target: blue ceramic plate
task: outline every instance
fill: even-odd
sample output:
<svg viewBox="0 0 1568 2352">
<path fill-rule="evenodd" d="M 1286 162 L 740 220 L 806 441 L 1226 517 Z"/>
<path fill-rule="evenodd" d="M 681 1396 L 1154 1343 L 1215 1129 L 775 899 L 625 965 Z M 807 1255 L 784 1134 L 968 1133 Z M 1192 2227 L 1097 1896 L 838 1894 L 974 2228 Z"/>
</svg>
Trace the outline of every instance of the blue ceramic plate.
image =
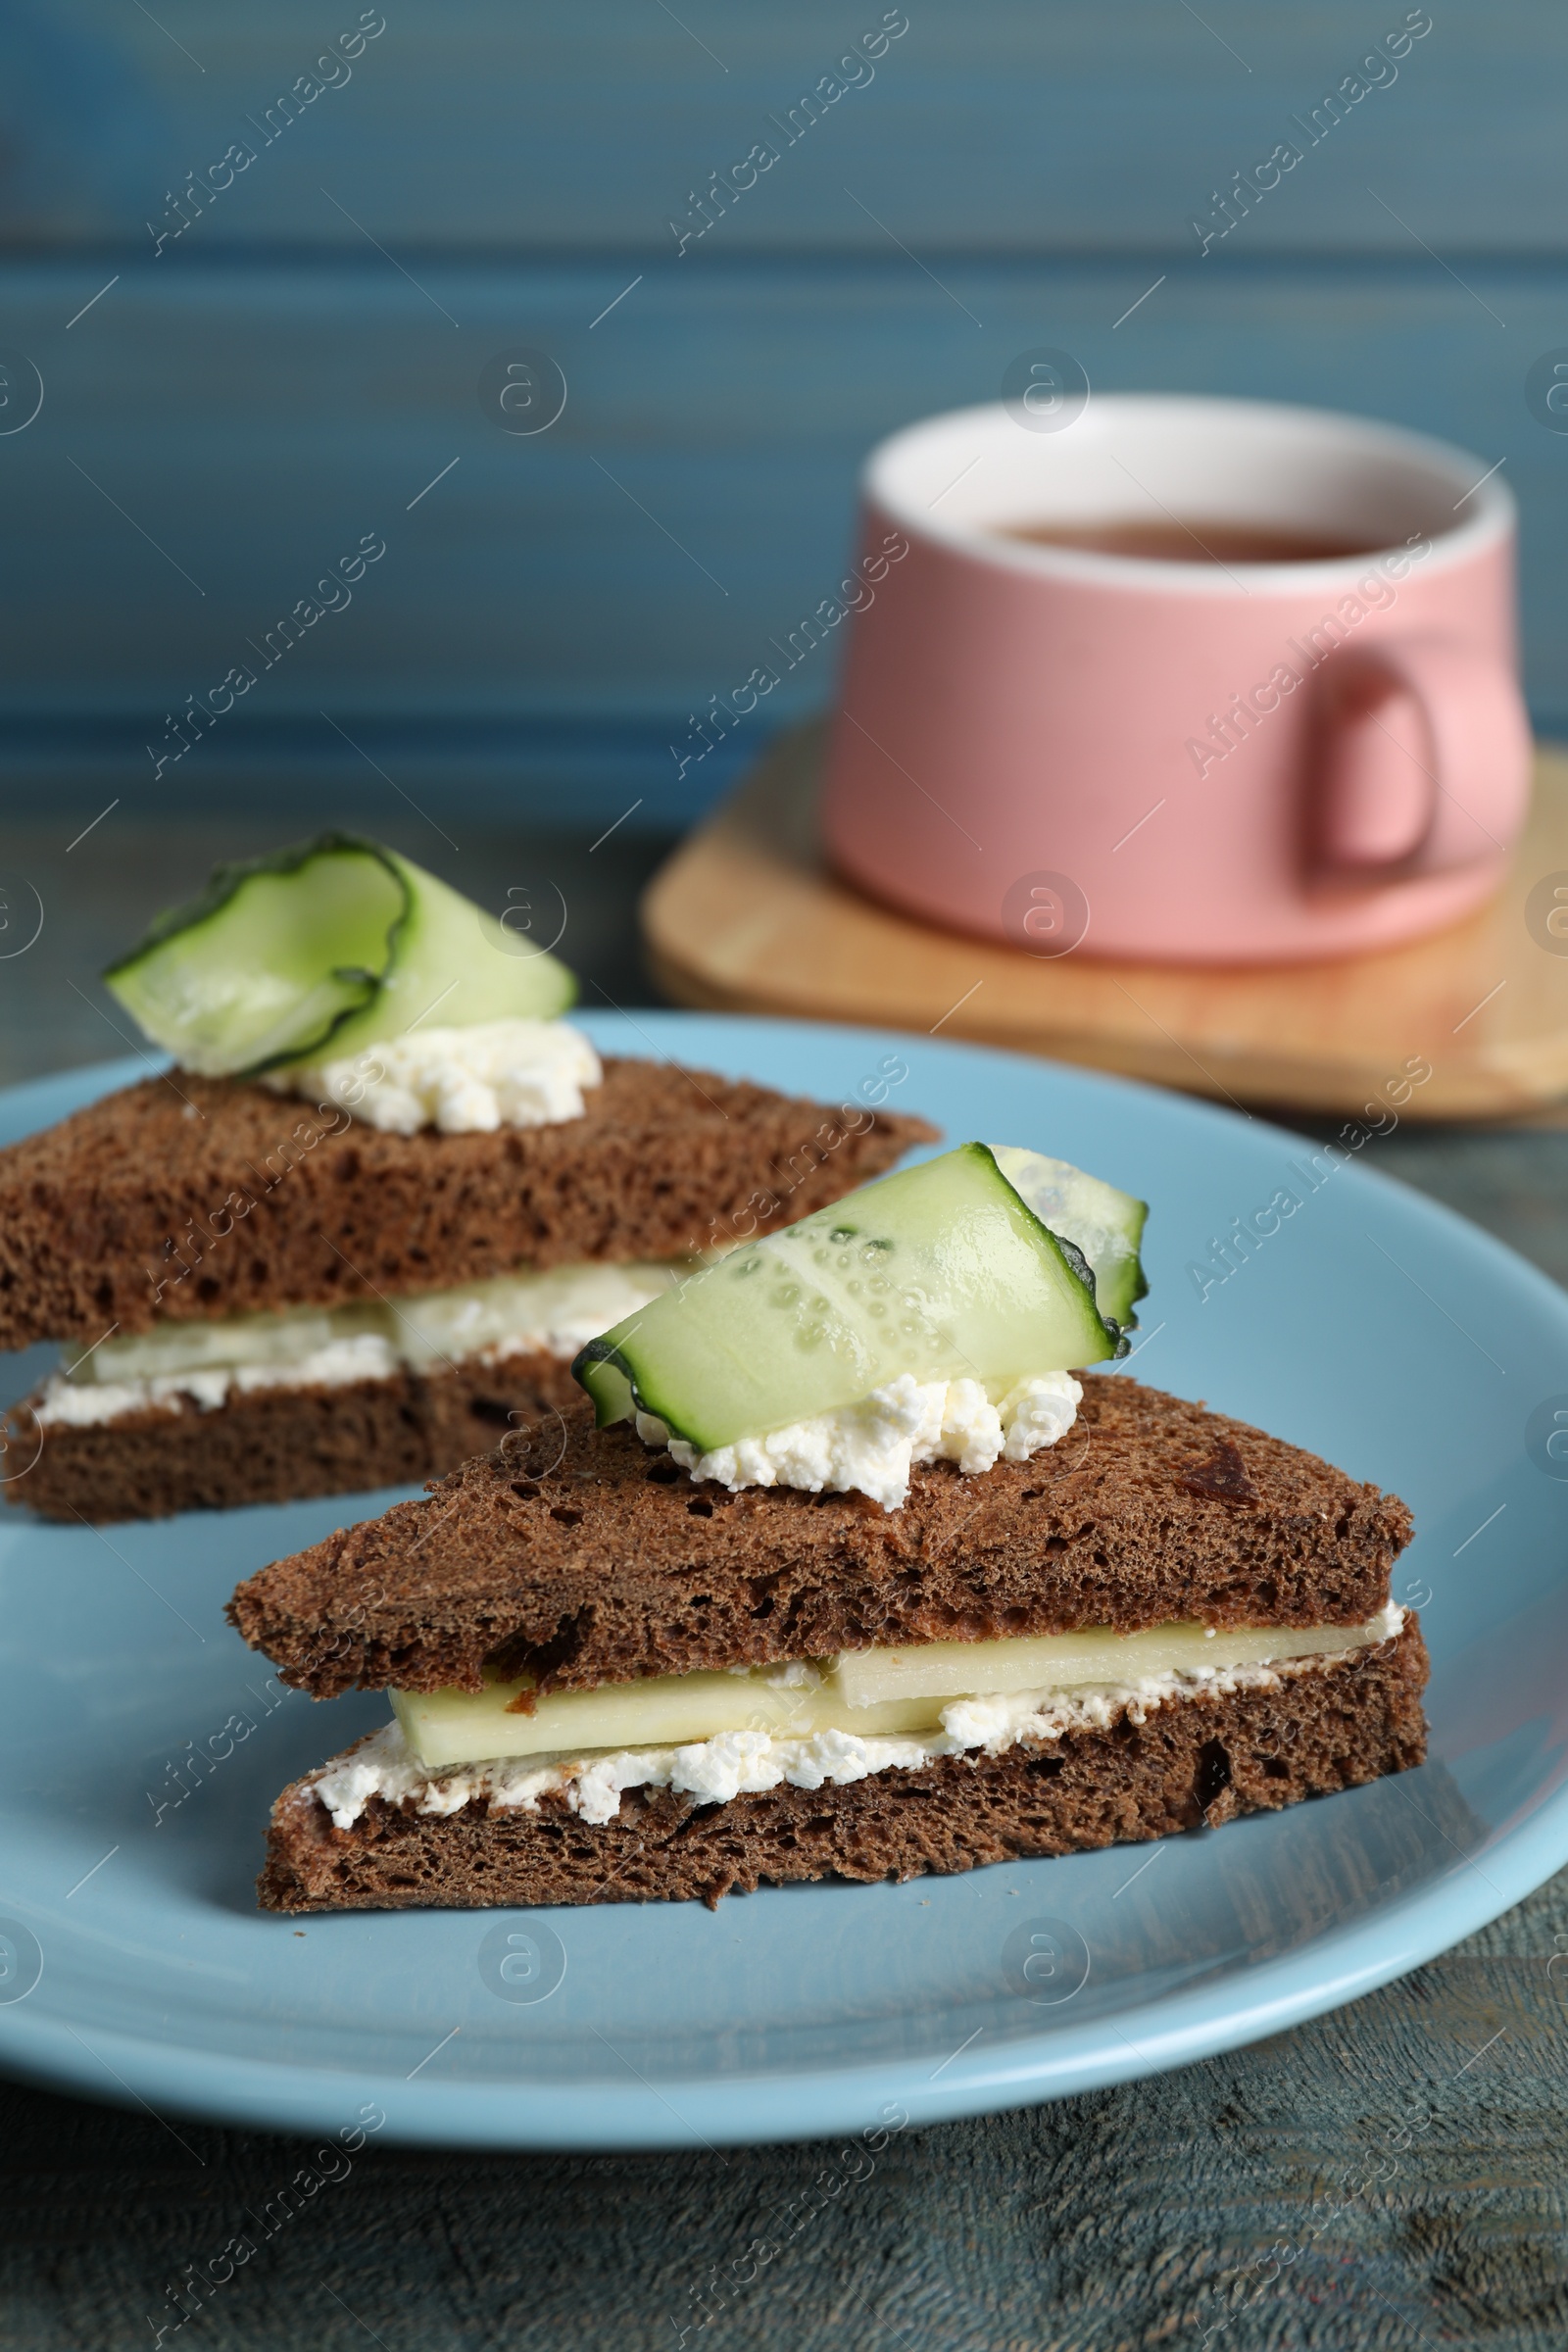
<svg viewBox="0 0 1568 2352">
<path fill-rule="evenodd" d="M 393 1498 L 383 1494 L 94 1530 L 48 1527 L 8 1509 L 0 1522 L 4 1826 L 0 1838 L 0 2064 L 90 2095 L 277 2128 L 350 2132 L 372 2109 L 392 2136 L 448 2143 L 624 2147 L 863 2132 L 905 2115 L 917 2124 L 1114 2083 L 1267 2035 L 1386 1983 L 1490 1920 L 1568 1860 L 1567 1460 L 1568 1298 L 1494 1242 L 1363 1164 L 1335 1165 L 1280 1131 L 1164 1094 L 996 1053 L 833 1028 L 652 1012 L 587 1023 L 602 1046 L 663 1054 L 838 1101 L 906 1069 L 890 1100 L 941 1121 L 949 1136 L 1020 1141 L 1073 1158 L 1152 1201 L 1145 1325 L 1134 1373 L 1256 1423 L 1405 1496 L 1420 1533 L 1396 1572 L 1396 1596 L 1420 1603 L 1433 1658 L 1432 1759 L 1420 1772 L 1279 1814 L 1148 1845 L 895 1886 L 789 1887 L 702 1906 L 274 1919 L 255 1910 L 252 1891 L 270 1801 L 284 1784 L 386 1716 L 373 1694 L 318 1704 L 280 1690 L 220 1615 L 239 1578 Z M 137 1072 L 124 1064 L 38 1083 L 0 1098 L 0 1141 L 22 1136 Z M 1209 1249 L 1240 1221 L 1253 1233 L 1223 1282 Z M 1289 1218 L 1259 1214 L 1284 1190 L 1301 1201 Z M 36 1366 L 13 1359 L 15 1394 Z"/>
</svg>

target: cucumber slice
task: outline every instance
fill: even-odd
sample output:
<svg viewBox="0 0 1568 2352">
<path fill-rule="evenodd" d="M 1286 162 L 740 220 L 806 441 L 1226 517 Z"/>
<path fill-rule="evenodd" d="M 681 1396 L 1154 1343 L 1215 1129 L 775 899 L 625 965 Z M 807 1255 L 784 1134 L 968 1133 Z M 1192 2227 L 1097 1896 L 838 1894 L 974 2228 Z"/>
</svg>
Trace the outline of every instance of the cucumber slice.
<svg viewBox="0 0 1568 2352">
<path fill-rule="evenodd" d="M 514 1017 L 547 1018 L 565 1009 L 576 994 L 573 976 L 548 953 L 533 953 L 492 916 L 413 862 L 370 841 L 331 831 L 253 860 L 220 864 L 200 896 L 159 916 L 136 947 L 104 973 L 106 983 L 150 1038 L 198 1074 L 254 1076 L 287 1063 L 319 1059 L 329 1043 L 334 1058 L 403 1033 L 429 1014 L 444 1028 Z"/>
<path fill-rule="evenodd" d="M 1240 1666 L 1301 1660 L 1375 1645 L 1398 1630 L 1399 1612 L 1392 1607 L 1360 1626 L 1207 1628 L 1197 1622 L 1169 1622 L 1122 1636 L 1102 1626 L 1068 1635 L 932 1642 L 909 1648 L 871 1647 L 796 1669 L 794 1679 L 769 1669 L 696 1672 L 545 1693 L 528 1712 L 514 1711 L 517 1696 L 534 1689 L 533 1680 L 488 1681 L 483 1690 L 390 1691 L 393 1709 L 416 1759 L 431 1773 L 492 1760 L 552 1755 L 575 1761 L 587 1752 L 622 1752 L 704 1741 L 730 1731 L 761 1731 L 776 1740 L 806 1739 L 829 1731 L 866 1738 L 937 1731 L 944 1709 L 966 1698 L 1024 1695 L 1048 1705 L 1085 1689 L 1121 1687 L 1165 1674 L 1222 1673 Z"/>
<path fill-rule="evenodd" d="M 922 1382 L 965 1377 L 1010 1383 L 1028 1373 L 1066 1369 L 1115 1356 L 1125 1346 L 1116 1325 L 1096 1308 L 1094 1278 L 1074 1245 L 1053 1233 L 1023 1200 L 986 1145 L 971 1143 L 872 1185 L 714 1263 L 589 1344 L 573 1364 L 574 1375 L 595 1399 L 601 1426 L 637 1406 L 705 1452 L 858 1401 L 906 1371 Z"/>
<path fill-rule="evenodd" d="M 425 1767 L 436 1772 L 471 1761 L 564 1752 L 568 1755 L 686 1744 L 737 1731 L 760 1731 L 775 1739 L 806 1739 L 820 1731 L 850 1730 L 861 1736 L 886 1736 L 936 1727 L 942 1701 L 923 1696 L 851 1711 L 829 1677 L 812 1674 L 802 1687 L 788 1687 L 756 1670 L 747 1675 L 711 1670 L 544 1694 L 527 1714 L 510 1711 L 514 1697 L 531 1687 L 525 1683 L 492 1683 L 481 1692 L 448 1690 L 425 1693 L 391 1691 L 392 1705 L 411 1748 Z"/>
<path fill-rule="evenodd" d="M 577 999 L 577 981 L 569 969 L 547 951 L 535 949 L 491 914 L 410 860 L 388 852 L 409 889 L 412 903 L 376 998 L 362 1013 L 349 1015 L 332 1039 L 333 1057 L 350 1054 L 382 1040 L 397 1037 L 428 1018 L 431 1028 L 460 1028 L 512 1018 L 548 1019 L 564 1012 Z"/>
<path fill-rule="evenodd" d="M 1139 1254 L 1149 1205 L 1068 1163 L 1019 1147 L 996 1146 L 991 1148 L 1001 1169 L 1030 1207 L 1053 1232 L 1074 1244 L 1093 1269 L 1099 1310 L 1125 1330 L 1136 1327 L 1135 1304 L 1149 1293 Z"/>
</svg>

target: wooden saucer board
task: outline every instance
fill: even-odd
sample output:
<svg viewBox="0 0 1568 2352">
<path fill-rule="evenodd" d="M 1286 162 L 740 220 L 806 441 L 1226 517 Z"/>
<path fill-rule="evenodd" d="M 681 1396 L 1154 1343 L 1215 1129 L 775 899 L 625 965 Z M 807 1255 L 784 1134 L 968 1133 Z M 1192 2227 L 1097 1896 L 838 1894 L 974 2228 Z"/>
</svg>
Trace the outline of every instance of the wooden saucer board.
<svg viewBox="0 0 1568 2352">
<path fill-rule="evenodd" d="M 1405 1117 L 1568 1120 L 1568 958 L 1539 945 L 1525 922 L 1525 900 L 1543 876 L 1568 871 L 1568 752 L 1539 749 L 1532 814 L 1503 887 L 1488 905 L 1456 925 L 1409 945 L 1349 960 L 1272 967 L 1181 967 L 1069 956 L 1053 961 L 933 927 L 869 899 L 826 870 L 818 847 L 815 809 L 823 732 L 820 722 L 781 737 L 749 779 L 685 842 L 649 884 L 641 911 L 654 973 L 672 1001 L 690 1005 L 890 1027 L 992 1044 L 1109 1070 L 1222 1100 L 1354 1115 L 1394 1095 Z M 1405 1095 L 1403 1074 L 1425 1063 L 1432 1075 Z"/>
</svg>

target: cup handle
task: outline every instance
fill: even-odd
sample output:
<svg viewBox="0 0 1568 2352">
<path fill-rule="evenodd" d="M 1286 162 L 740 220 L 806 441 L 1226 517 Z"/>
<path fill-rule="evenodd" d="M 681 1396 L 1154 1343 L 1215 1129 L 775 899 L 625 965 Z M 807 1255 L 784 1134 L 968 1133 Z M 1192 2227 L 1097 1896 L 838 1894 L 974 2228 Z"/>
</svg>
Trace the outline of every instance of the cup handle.
<svg viewBox="0 0 1568 2352">
<path fill-rule="evenodd" d="M 1391 880 L 1433 875 L 1487 861 L 1511 846 L 1528 805 L 1533 748 L 1528 718 L 1513 672 L 1503 662 L 1455 638 L 1434 635 L 1385 640 L 1336 659 L 1324 678 L 1319 857 L 1337 876 Z"/>
</svg>

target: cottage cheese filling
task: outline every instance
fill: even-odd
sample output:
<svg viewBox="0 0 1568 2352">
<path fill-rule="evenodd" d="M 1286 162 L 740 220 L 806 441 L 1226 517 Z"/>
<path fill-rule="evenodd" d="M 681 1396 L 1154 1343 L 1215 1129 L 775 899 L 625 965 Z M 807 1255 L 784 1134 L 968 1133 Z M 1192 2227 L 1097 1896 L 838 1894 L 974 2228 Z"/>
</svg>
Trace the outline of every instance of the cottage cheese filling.
<svg viewBox="0 0 1568 2352">
<path fill-rule="evenodd" d="M 408 1136 L 431 1126 L 447 1134 L 557 1125 L 583 1115 L 585 1091 L 602 1083 L 601 1061 L 586 1038 L 564 1021 L 513 1018 L 466 1027 L 420 1029 L 372 1045 L 357 1054 L 273 1073 L 268 1081 L 276 1091 L 337 1103 L 376 1129 Z"/>
<path fill-rule="evenodd" d="M 289 1363 L 268 1362 L 184 1371 L 178 1374 L 128 1380 L 99 1379 L 76 1382 L 62 1372 L 50 1376 L 34 1410 L 42 1426 L 86 1427 L 108 1423 L 131 1413 L 153 1409 L 176 1413 L 188 1410 L 213 1411 L 224 1405 L 232 1395 L 270 1387 L 341 1386 L 364 1380 L 388 1379 L 399 1369 L 399 1359 L 389 1341 L 368 1332 L 325 1342 Z"/>
<path fill-rule="evenodd" d="M 906 1500 L 912 1466 L 953 1459 L 966 1475 L 989 1471 L 1000 1458 L 1021 1462 L 1058 1442 L 1073 1425 L 1083 1390 L 1069 1372 L 1057 1371 L 1028 1376 L 1005 1389 L 971 1379 L 921 1383 L 906 1372 L 859 1401 L 706 1453 L 670 1434 L 662 1419 L 638 1412 L 637 1432 L 649 1446 L 666 1446 L 672 1457 L 697 1480 L 711 1480 L 734 1492 L 753 1486 L 862 1492 L 891 1511 Z"/>
<path fill-rule="evenodd" d="M 573 1264 L 539 1273 L 522 1273 L 401 1300 L 162 1324 L 145 1334 L 107 1340 L 47 1380 L 37 1411 L 40 1423 L 81 1427 L 105 1423 L 136 1410 L 216 1410 L 235 1395 L 270 1387 L 334 1386 L 394 1377 L 406 1369 L 431 1374 L 461 1363 L 500 1363 L 513 1354 L 545 1353 L 567 1361 L 591 1339 L 659 1296 L 688 1270 L 685 1262 Z"/>
<path fill-rule="evenodd" d="M 925 1733 L 877 1739 L 835 1728 L 798 1739 L 735 1730 L 688 1745 L 487 1761 L 433 1775 L 416 1761 L 395 1721 L 323 1768 L 309 1785 L 339 1830 L 351 1829 L 373 1797 L 440 1817 L 482 1799 L 495 1809 L 537 1811 L 542 1796 L 558 1796 L 589 1825 L 602 1826 L 615 1818 L 623 1790 L 660 1786 L 706 1805 L 787 1785 L 808 1788 L 854 1782 L 887 1770 L 914 1770 L 938 1759 L 976 1754 L 1001 1755 L 1021 1741 L 1053 1742 L 1081 1730 L 1109 1728 L 1122 1714 L 1138 1725 L 1161 1706 L 1271 1687 L 1301 1675 L 1330 1670 L 1355 1649 L 1395 1638 L 1404 1624 L 1403 1610 L 1392 1602 L 1368 1628 L 1354 1629 L 1346 1650 L 1248 1665 L 1187 1669 L 1115 1685 L 959 1698 L 942 1707 L 937 1725 Z"/>
</svg>

